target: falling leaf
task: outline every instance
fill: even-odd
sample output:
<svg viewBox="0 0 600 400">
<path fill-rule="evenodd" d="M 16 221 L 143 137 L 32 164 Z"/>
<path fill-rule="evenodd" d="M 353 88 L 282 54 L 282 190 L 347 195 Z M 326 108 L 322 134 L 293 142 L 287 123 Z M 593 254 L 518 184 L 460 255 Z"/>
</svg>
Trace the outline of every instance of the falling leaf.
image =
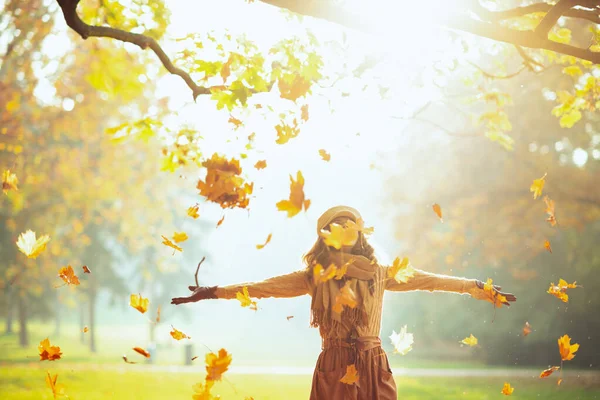
<svg viewBox="0 0 600 400">
<path fill-rule="evenodd" d="M 145 298 L 142 297 L 141 294 L 137 295 L 135 294 L 131 294 L 130 297 L 130 306 L 134 308 L 143 314 L 147 311 L 149 303 L 149 299 Z"/>
<path fill-rule="evenodd" d="M 225 216 L 224 214 L 218 222 L 217 221 L 216 228 L 217 228 L 224 222 Z"/>
<path fill-rule="evenodd" d="M 240 302 L 242 307 L 248 307 L 253 310 L 257 311 L 257 305 L 256 301 L 252 301 L 249 295 L 248 289 L 245 285 L 242 290 L 242 292 L 238 292 L 236 293 L 236 297 Z"/>
<path fill-rule="evenodd" d="M 178 330 L 172 326 L 172 330 L 170 333 L 170 334 L 175 340 L 190 339 L 192 338 L 188 336 L 184 333 Z"/>
<path fill-rule="evenodd" d="M 296 119 L 293 120 L 293 125 L 288 125 L 282 121 L 281 124 L 276 125 L 275 127 L 277 135 L 276 143 L 282 145 L 287 143 L 291 139 L 297 137 L 300 132 L 298 125 L 298 123 Z"/>
<path fill-rule="evenodd" d="M 211 391 L 213 384 L 214 386 L 214 381 L 210 380 L 206 380 L 205 384 L 201 383 L 198 383 L 193 386 L 193 390 L 194 392 L 192 396 L 192 400 L 218 400 L 221 398 L 218 396 L 216 397 L 211 395 L 210 391 Z"/>
<path fill-rule="evenodd" d="M 571 284 L 567 283 L 564 279 L 559 279 L 558 285 L 554 285 L 554 283 L 551 283 L 547 293 L 551 294 L 558 298 L 567 304 L 569 297 L 566 291 L 567 289 L 571 289 L 581 287 L 581 286 L 576 285 L 576 281 Z"/>
<path fill-rule="evenodd" d="M 198 357 L 199 356 L 195 356 L 191 358 L 191 361 L 193 361 L 197 359 Z"/>
<path fill-rule="evenodd" d="M 409 260 L 407 257 L 402 258 L 402 261 L 398 256 L 394 261 L 392 265 L 388 269 L 388 278 L 393 278 L 399 283 L 407 283 L 410 278 L 414 276 L 415 272 L 414 268 L 410 265 Z"/>
<path fill-rule="evenodd" d="M 133 350 L 147 358 L 149 358 L 151 357 L 150 353 L 146 350 L 140 347 L 134 347 Z"/>
<path fill-rule="evenodd" d="M 272 234 L 269 234 L 267 237 L 265 242 L 263 243 L 265 244 L 257 244 L 256 247 L 258 250 L 263 249 L 270 241 L 272 237 Z"/>
<path fill-rule="evenodd" d="M 525 337 L 531 333 L 532 331 L 531 327 L 529 323 L 530 322 L 526 322 L 523 328 L 523 336 Z"/>
<path fill-rule="evenodd" d="M 575 357 L 575 353 L 579 350 L 579 344 L 575 344 L 571 345 L 570 343 L 571 339 L 567 334 L 559 338 L 558 341 L 559 350 L 562 360 L 565 361 L 571 360 Z"/>
<path fill-rule="evenodd" d="M 511 385 L 507 382 L 505 382 L 502 390 L 501 393 L 505 395 L 510 395 L 514 392 L 514 388 L 510 386 Z"/>
<path fill-rule="evenodd" d="M 359 377 L 355 364 L 352 364 L 347 366 L 346 372 L 344 376 L 340 379 L 340 382 L 345 384 L 352 385 L 358 382 L 359 378 Z"/>
<path fill-rule="evenodd" d="M 138 362 L 129 361 L 127 357 L 125 356 L 127 355 L 123 355 L 122 358 L 126 363 L 131 364 L 135 364 Z"/>
<path fill-rule="evenodd" d="M 347 224 L 351 224 L 349 226 L 355 225 L 353 227 L 367 236 L 370 235 L 374 233 L 374 228 L 372 227 L 365 228 L 364 225 L 364 221 L 363 219 L 359 217 L 355 224 L 352 220 L 347 221 Z"/>
<path fill-rule="evenodd" d="M 55 399 L 60 396 L 65 396 L 64 391 L 64 386 L 56 383 L 57 381 L 58 374 L 54 374 L 52 377 L 49 371 L 47 371 L 46 382 L 47 386 L 51 389 L 54 400 Z"/>
<path fill-rule="evenodd" d="M 88 266 L 84 265 L 82 268 L 84 273 L 90 274 L 91 272 L 91 271 Z"/>
<path fill-rule="evenodd" d="M 319 154 L 323 160 L 329 162 L 331 159 L 331 155 L 324 149 L 320 149 L 319 152 Z"/>
<path fill-rule="evenodd" d="M 222 374 L 226 372 L 232 360 L 232 356 L 224 349 L 220 349 L 218 354 L 210 353 L 206 355 L 206 369 L 207 373 L 206 380 L 209 381 L 220 381 L 222 377 Z"/>
<path fill-rule="evenodd" d="M 234 125 L 234 129 L 237 129 L 243 124 L 242 121 L 236 118 L 231 115 L 230 116 L 228 122 L 233 124 Z"/>
<path fill-rule="evenodd" d="M 432 207 L 433 210 L 443 224 L 442 211 L 442 210 L 439 204 L 435 203 L 434 203 Z"/>
<path fill-rule="evenodd" d="M 351 281 L 347 281 L 343 287 L 340 290 L 339 294 L 336 295 L 336 299 L 335 303 L 331 309 L 336 313 L 341 314 L 343 310 L 343 306 L 347 306 L 351 308 L 355 308 L 358 304 L 355 293 L 350 287 Z"/>
<path fill-rule="evenodd" d="M 306 104 L 301 107 L 301 119 L 306 122 L 309 118 L 309 106 Z"/>
<path fill-rule="evenodd" d="M 412 350 L 412 346 L 414 341 L 414 337 L 412 333 L 407 333 L 407 324 L 401 328 L 400 333 L 393 332 L 391 336 L 390 335 L 391 342 L 394 348 L 394 354 L 406 355 L 410 351 Z"/>
<path fill-rule="evenodd" d="M 552 227 L 556 226 L 557 222 L 555 216 L 555 204 L 553 200 L 551 200 L 546 194 L 543 199 L 546 205 L 546 213 L 548 214 L 548 218 L 546 219 L 550 224 Z"/>
<path fill-rule="evenodd" d="M 51 361 L 61 359 L 62 354 L 59 346 L 51 346 L 48 337 L 40 342 L 38 349 L 40 357 L 40 361 L 46 360 Z"/>
<path fill-rule="evenodd" d="M 155 321 L 155 323 L 159 324 L 161 317 L 161 306 L 159 305 L 157 309 L 157 315 Z"/>
<path fill-rule="evenodd" d="M 494 304 L 494 306 L 500 308 L 503 304 L 508 302 L 505 296 L 501 295 L 494 289 L 493 284 L 493 280 L 490 278 L 488 278 L 485 284 L 483 289 L 486 296 L 486 300 Z"/>
<path fill-rule="evenodd" d="M 347 224 L 347 222 L 353 222 L 349 220 L 343 225 L 332 223 L 329 226 L 329 230 L 321 229 L 320 235 L 324 240 L 325 244 L 339 250 L 343 247 L 351 247 L 357 242 L 359 235 L 357 230 Z"/>
<path fill-rule="evenodd" d="M 80 282 L 78 278 L 75 274 L 73 268 L 69 265 L 65 267 L 60 268 L 58 276 L 68 285 L 78 285 L 81 283 Z"/>
<path fill-rule="evenodd" d="M 173 240 L 175 243 L 179 243 L 187 240 L 188 239 L 188 235 L 184 232 L 175 232 L 173 235 Z"/>
<path fill-rule="evenodd" d="M 173 243 L 172 241 L 165 237 L 166 236 L 161 235 L 161 236 L 163 239 L 162 245 L 163 244 L 174 249 L 173 255 L 175 251 L 179 251 L 182 252 L 182 248 Z"/>
<path fill-rule="evenodd" d="M 18 190 L 18 179 L 16 175 L 16 174 L 10 172 L 10 170 L 5 170 L 3 173 L 2 183 L 2 187 L 3 191 L 5 194 L 10 190 Z"/>
<path fill-rule="evenodd" d="M 207 200 L 217 203 L 223 208 L 246 208 L 249 203 L 249 195 L 251 195 L 253 190 L 253 184 L 245 181 L 241 175 L 242 171 L 238 160 L 234 159 L 229 160 L 215 153 L 211 158 L 203 162 L 202 166 L 206 168 L 207 173 L 204 181 L 199 180 L 196 188 L 200 191 L 200 195 L 205 196 Z"/>
<path fill-rule="evenodd" d="M 255 169 L 259 170 L 263 169 L 267 167 L 267 163 L 266 160 L 260 160 L 256 162 L 254 166 Z"/>
<path fill-rule="evenodd" d="M 84 326 L 84 328 L 82 330 L 83 333 L 87 333 L 89 330 L 90 329 L 86 326 Z"/>
<path fill-rule="evenodd" d="M 541 196 L 545 182 L 545 178 L 547 174 L 543 174 L 545 175 L 538 179 L 535 179 L 530 187 L 530 192 L 533 192 L 533 196 L 535 200 L 537 197 Z"/>
<path fill-rule="evenodd" d="M 290 174 L 290 193 L 289 200 L 285 200 L 279 201 L 276 205 L 279 211 L 286 211 L 288 218 L 290 218 L 298 214 L 303 208 L 306 212 L 310 205 L 310 200 L 305 199 L 305 195 L 303 190 L 304 186 L 304 178 L 300 170 L 298 171 L 296 181 L 293 178 Z"/>
<path fill-rule="evenodd" d="M 544 378 L 549 376 L 554 372 L 560 369 L 560 366 L 553 366 L 541 372 L 539 376 L 540 378 Z"/>
<path fill-rule="evenodd" d="M 560 386 L 563 380 L 564 379 L 560 378 L 557 380 L 557 385 Z"/>
<path fill-rule="evenodd" d="M 473 347 L 477 346 L 478 342 L 478 339 L 471 334 L 470 335 L 470 336 L 466 338 L 463 339 L 460 343 Z"/>
<path fill-rule="evenodd" d="M 333 263 L 326 269 L 323 268 L 322 265 L 317 263 L 313 269 L 313 280 L 314 284 L 324 283 L 331 279 L 335 277 L 337 272 L 337 267 Z"/>
<path fill-rule="evenodd" d="M 194 206 L 189 207 L 186 214 L 194 219 L 196 219 L 200 216 L 198 212 L 199 211 L 199 207 L 198 205 L 194 205 Z"/>
<path fill-rule="evenodd" d="M 547 250 L 548 251 L 551 253 L 552 253 L 552 249 L 549 241 L 545 239 L 544 246 Z"/>
<path fill-rule="evenodd" d="M 298 73 L 294 73 L 294 75 L 287 75 L 282 78 L 278 80 L 278 86 L 280 93 L 280 98 L 288 99 L 294 101 L 298 98 L 303 96 L 309 91 L 311 83 Z"/>
<path fill-rule="evenodd" d="M 42 236 L 36 240 L 36 233 L 28 229 L 25 233 L 21 233 L 16 243 L 17 246 L 21 252 L 25 254 L 29 258 L 36 258 L 46 249 L 46 244 L 50 241 L 50 237 L 47 235 Z"/>
<path fill-rule="evenodd" d="M 295 317 L 291 315 L 289 316 L 286 317 L 286 318 L 288 321 L 292 319 L 293 318 Z"/>
</svg>

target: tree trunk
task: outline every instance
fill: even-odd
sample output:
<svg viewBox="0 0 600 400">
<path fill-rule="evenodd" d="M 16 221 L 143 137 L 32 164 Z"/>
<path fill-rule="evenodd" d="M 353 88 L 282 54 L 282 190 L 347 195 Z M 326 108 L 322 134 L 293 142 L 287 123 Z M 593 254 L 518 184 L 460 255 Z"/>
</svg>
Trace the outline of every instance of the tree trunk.
<svg viewBox="0 0 600 400">
<path fill-rule="evenodd" d="M 6 311 L 5 330 L 5 334 L 13 334 L 13 322 L 14 304 L 14 300 L 12 296 L 14 295 L 14 292 L 9 286 L 6 291 Z"/>
<path fill-rule="evenodd" d="M 23 295 L 19 295 L 17 299 L 17 303 L 19 323 L 19 343 L 21 347 L 27 347 L 29 343 L 28 337 L 27 326 L 27 316 L 26 303 Z"/>
<path fill-rule="evenodd" d="M 95 331 L 95 304 L 97 297 L 96 289 L 90 286 L 89 297 L 89 324 L 90 346 L 90 351 L 94 353 L 96 352 Z"/>
</svg>

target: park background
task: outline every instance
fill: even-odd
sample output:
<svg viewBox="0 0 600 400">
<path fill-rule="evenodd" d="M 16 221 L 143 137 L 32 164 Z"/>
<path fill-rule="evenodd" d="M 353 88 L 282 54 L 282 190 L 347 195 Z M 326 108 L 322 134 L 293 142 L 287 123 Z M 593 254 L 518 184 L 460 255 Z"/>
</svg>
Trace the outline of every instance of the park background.
<svg viewBox="0 0 600 400">
<path fill-rule="evenodd" d="M 82 15 L 161 37 L 168 54 L 182 54 L 184 41 L 172 40 L 194 33 L 214 35 L 215 42 L 234 43 L 242 35 L 267 50 L 288 37 L 307 44 L 298 52 L 318 56 L 319 78 L 303 101 L 282 100 L 276 89 L 249 97 L 248 106 L 218 109 L 209 95 L 194 100 L 180 77 L 166 74 L 153 54 L 105 39 L 82 40 L 66 27 L 58 3 L 38 0 L 25 3 L 0 0 L 0 168 L 18 172 L 19 190 L 2 194 L 0 214 L 0 321 L 0 397 L 8 399 L 53 398 L 44 381 L 47 371 L 56 372 L 71 399 L 191 398 L 192 385 L 203 380 L 205 353 L 225 348 L 234 356 L 230 370 L 212 392 L 224 398 L 299 399 L 308 397 L 311 375 L 321 345 L 318 331 L 309 327 L 310 297 L 258 300 L 258 312 L 244 308 L 234 299 L 173 307 L 169 299 L 186 294 L 199 260 L 206 257 L 198 275 L 201 284 L 214 285 L 256 281 L 303 268 L 301 257 L 316 240 L 316 219 L 328 207 L 343 203 L 357 208 L 375 232 L 370 239 L 382 264 L 406 255 L 414 266 L 432 272 L 492 280 L 519 299 L 509 310 L 452 293 L 386 293 L 381 336 L 386 351 L 393 351 L 388 335 L 405 325 L 414 336 L 413 350 L 404 356 L 389 354 L 402 398 L 500 399 L 503 382 L 512 383 L 515 398 L 600 398 L 600 298 L 598 269 L 600 265 L 600 127 L 595 107 L 582 108 L 578 118 L 555 111 L 566 103 L 564 92 L 595 99 L 599 68 L 531 51 L 532 64 L 510 46 L 421 25 L 406 17 L 391 36 L 370 36 L 311 18 L 300 18 L 267 5 L 241 1 L 175 1 L 138 9 L 147 19 L 128 14 L 112 2 L 87 1 L 80 5 Z M 240 159 L 245 179 L 255 185 L 248 209 L 224 209 L 200 196 L 196 188 L 202 158 L 216 153 Z M 274 204 L 288 197 L 290 177 L 302 170 L 310 207 L 291 219 Z M 574 359 L 565 363 L 560 387 L 555 376 L 540 381 L 539 372 L 561 362 L 556 340 L 565 333 L 581 346 Z M 52 239 L 38 259 L 27 259 L 15 246 L 18 235 L 29 228 Z M 546 174 L 544 192 L 556 202 L 557 227 L 547 224 L 544 202 L 531 196 L 529 185 Z M 299 118 L 300 104 L 308 107 L 309 117 L 301 122 L 298 136 L 278 145 L 274 125 Z M 61 360 L 40 362 L 36 345 L 46 336 L 64 352 Z M 545 292 L 561 278 L 584 286 L 570 291 L 567 304 Z M 56 271 L 71 264 L 82 281 L 80 286 L 62 286 Z M 182 65 L 194 57 L 217 57 L 206 35 L 203 44 L 179 60 Z M 180 253 L 160 243 L 175 231 L 188 232 Z M 151 299 L 148 313 L 141 314 L 128 305 L 132 292 Z M 588 25 L 562 22 L 555 32 L 559 38 L 567 27 L 574 37 L 588 31 Z M 189 335 L 191 340 L 175 341 L 169 334 L 173 326 Z M 131 351 L 136 345 L 152 350 L 151 362 Z M 480 342 L 473 348 L 458 343 L 472 333 Z M 192 220 L 185 211 L 198 203 L 200 217 Z M 431 209 L 433 203 L 442 205 L 443 224 Z M 534 331 L 524 338 L 522 329 L 527 320 Z M 252 165 L 264 158 L 268 168 L 257 170 Z M 271 233 L 273 239 L 262 249 L 255 248 Z M 129 134 L 112 128 L 132 123 Z M 331 161 L 321 159 L 320 148 L 331 154 Z M 93 273 L 83 275 L 81 265 L 89 266 Z M 552 253 L 544 248 L 545 239 L 551 243 Z M 123 355 L 138 364 L 124 364 Z"/>
</svg>

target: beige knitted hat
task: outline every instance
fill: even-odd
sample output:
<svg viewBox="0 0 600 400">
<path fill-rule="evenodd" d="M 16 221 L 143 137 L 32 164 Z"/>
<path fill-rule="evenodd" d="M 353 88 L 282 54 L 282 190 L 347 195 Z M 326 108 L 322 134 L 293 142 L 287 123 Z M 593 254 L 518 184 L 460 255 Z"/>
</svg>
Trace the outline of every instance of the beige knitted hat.
<svg viewBox="0 0 600 400">
<path fill-rule="evenodd" d="M 335 219 L 339 217 L 347 217 L 356 222 L 361 216 L 359 212 L 355 209 L 351 207 L 347 206 L 340 205 L 331 208 L 324 212 L 319 218 L 317 222 L 317 233 L 320 234 L 321 230 L 325 228 L 328 225 Z"/>
</svg>

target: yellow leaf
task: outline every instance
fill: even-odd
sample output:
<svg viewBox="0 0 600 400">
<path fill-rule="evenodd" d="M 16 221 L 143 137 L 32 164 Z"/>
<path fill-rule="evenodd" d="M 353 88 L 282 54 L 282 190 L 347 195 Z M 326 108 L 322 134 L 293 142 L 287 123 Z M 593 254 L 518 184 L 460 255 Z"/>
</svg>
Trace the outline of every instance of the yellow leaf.
<svg viewBox="0 0 600 400">
<path fill-rule="evenodd" d="M 187 211 L 187 215 L 193 218 L 193 219 L 197 219 L 199 216 L 199 212 L 198 214 L 199 208 L 198 204 L 193 206 L 189 207 Z"/>
<path fill-rule="evenodd" d="M 562 72 L 567 75 L 574 77 L 581 75 L 582 75 L 582 72 L 578 65 L 571 65 L 573 66 L 568 66 L 564 68 L 563 68 Z"/>
<path fill-rule="evenodd" d="M 54 399 L 61 396 L 65 396 L 64 391 L 64 386 L 56 383 L 57 381 L 58 374 L 51 376 L 49 371 L 47 371 L 46 382 L 47 386 L 51 389 L 52 393 Z"/>
<path fill-rule="evenodd" d="M 407 283 L 409 279 L 413 277 L 415 273 L 414 268 L 410 265 L 408 257 L 404 257 L 401 261 L 398 256 L 394 261 L 392 266 L 388 267 L 388 278 L 393 278 L 399 283 Z"/>
<path fill-rule="evenodd" d="M 554 372 L 560 369 L 560 366 L 553 366 L 541 372 L 539 376 L 540 378 L 544 378 L 551 375 Z"/>
<path fill-rule="evenodd" d="M 134 308 L 143 314 L 147 311 L 149 303 L 149 299 L 145 298 L 142 297 L 141 294 L 137 295 L 135 294 L 131 294 L 130 297 L 130 306 Z"/>
<path fill-rule="evenodd" d="M 514 388 L 512 388 L 508 382 L 505 382 L 502 390 L 501 393 L 505 395 L 510 395 L 514 392 Z"/>
<path fill-rule="evenodd" d="M 561 300 L 567 304 L 569 298 L 566 292 L 567 289 L 571 289 L 579 287 L 574 281 L 571 285 L 564 280 L 559 278 L 559 282 L 557 285 L 551 284 L 547 292 L 548 293 L 553 295 Z"/>
<path fill-rule="evenodd" d="M 220 349 L 218 354 L 210 353 L 206 355 L 206 368 L 207 374 L 206 378 L 207 382 L 210 381 L 220 381 L 222 377 L 222 374 L 226 372 L 232 360 L 232 356 L 224 349 Z"/>
<path fill-rule="evenodd" d="M 40 342 L 38 349 L 40 357 L 40 361 L 46 360 L 51 361 L 60 359 L 62 354 L 59 346 L 51 346 L 48 337 Z"/>
<path fill-rule="evenodd" d="M 260 160 L 256 162 L 254 166 L 257 170 L 259 170 L 263 169 L 267 167 L 267 163 L 266 160 Z"/>
<path fill-rule="evenodd" d="M 188 336 L 184 333 L 176 329 L 172 326 L 172 330 L 170 333 L 170 334 L 175 340 L 190 339 L 192 338 Z"/>
<path fill-rule="evenodd" d="M 290 174 L 290 193 L 289 200 L 285 200 L 279 201 L 276 205 L 279 211 L 287 212 L 288 219 L 298 214 L 303 208 L 306 212 L 310 205 L 310 200 L 305 199 L 304 188 L 304 178 L 300 170 L 298 171 L 296 181 Z"/>
<path fill-rule="evenodd" d="M 18 190 L 18 179 L 16 175 L 16 174 L 10 172 L 10 170 L 5 170 L 3 173 L 2 183 L 2 187 L 3 191 L 5 194 L 10 190 Z"/>
<path fill-rule="evenodd" d="M 188 239 L 188 235 L 184 232 L 175 232 L 173 235 L 173 240 L 175 243 L 179 243 L 187 240 Z"/>
<path fill-rule="evenodd" d="M 352 247 L 357 241 L 359 236 L 358 231 L 355 227 L 356 225 L 350 220 L 343 225 L 332 223 L 329 226 L 329 230 L 324 229 L 319 233 L 323 239 L 325 244 L 338 250 L 344 247 Z M 348 224 L 349 222 L 353 224 Z"/>
<path fill-rule="evenodd" d="M 43 252 L 46 247 L 46 244 L 50 241 L 50 237 L 47 235 L 42 236 L 36 240 L 36 233 L 28 229 L 25 233 L 21 233 L 16 243 L 19 250 L 23 253 L 29 258 L 36 258 Z"/>
<path fill-rule="evenodd" d="M 537 197 L 541 196 L 545 182 L 545 178 L 547 174 L 544 174 L 544 176 L 538 179 L 535 179 L 530 187 L 530 192 L 533 192 L 533 196 L 535 200 Z"/>
<path fill-rule="evenodd" d="M 335 264 L 331 264 L 328 268 L 324 270 L 321 264 L 316 264 L 313 270 L 313 282 L 316 284 L 320 283 L 324 283 L 336 276 L 337 270 Z"/>
<path fill-rule="evenodd" d="M 470 335 L 470 336 L 462 340 L 460 343 L 473 347 L 477 345 L 478 343 L 478 339 L 471 334 Z"/>
<path fill-rule="evenodd" d="M 545 240 L 544 245 L 545 249 L 549 252 L 552 253 L 552 249 L 549 241 L 547 240 Z"/>
<path fill-rule="evenodd" d="M 352 385 L 358 382 L 359 378 L 359 377 L 355 364 L 352 364 L 347 366 L 346 372 L 344 376 L 340 379 L 340 382 L 345 384 Z"/>
<path fill-rule="evenodd" d="M 351 281 L 347 281 L 344 286 L 340 289 L 340 293 L 336 297 L 336 301 L 332 308 L 335 313 L 341 314 L 343 310 L 343 306 L 347 306 L 351 308 L 355 308 L 358 304 L 355 293 L 350 287 Z"/>
<path fill-rule="evenodd" d="M 486 296 L 485 300 L 490 302 L 494 304 L 495 306 L 500 308 L 503 304 L 508 302 L 505 296 L 501 295 L 497 293 L 493 286 L 493 280 L 490 278 L 488 278 L 485 284 L 483 289 Z"/>
<path fill-rule="evenodd" d="M 269 234 L 266 239 L 265 243 L 263 244 L 257 244 L 256 247 L 258 249 L 263 249 L 270 241 L 272 237 L 272 234 Z"/>
<path fill-rule="evenodd" d="M 174 249 L 174 250 L 182 252 L 182 248 L 173 243 L 173 242 L 164 236 L 160 235 L 163 239 L 162 245 L 163 244 Z"/>
<path fill-rule="evenodd" d="M 323 160 L 329 162 L 331 159 L 331 155 L 324 149 L 320 149 L 319 152 L 319 154 Z"/>
<path fill-rule="evenodd" d="M 242 292 L 238 292 L 236 293 L 236 297 L 240 302 L 242 307 L 248 307 L 253 310 L 257 311 L 257 303 L 255 302 L 250 299 L 248 289 L 245 285 L 242 290 Z"/>
<path fill-rule="evenodd" d="M 78 278 L 75 274 L 73 269 L 72 266 L 68 265 L 69 266 L 63 267 L 59 270 L 59 277 L 68 285 L 79 285 L 80 283 L 79 279 Z"/>
</svg>

